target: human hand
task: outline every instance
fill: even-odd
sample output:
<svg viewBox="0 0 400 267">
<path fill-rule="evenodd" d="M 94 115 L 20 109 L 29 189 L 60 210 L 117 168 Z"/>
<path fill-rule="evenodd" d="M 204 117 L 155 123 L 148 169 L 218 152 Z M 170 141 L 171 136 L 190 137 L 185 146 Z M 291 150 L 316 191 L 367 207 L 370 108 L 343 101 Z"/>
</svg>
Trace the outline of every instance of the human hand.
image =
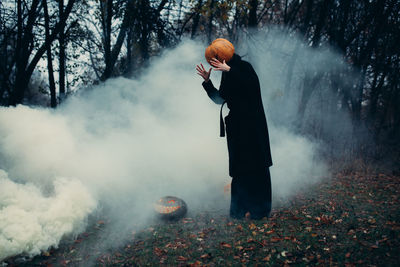
<svg viewBox="0 0 400 267">
<path fill-rule="evenodd" d="M 214 68 L 215 66 L 214 70 L 225 71 L 227 72 L 230 71 L 230 66 L 226 64 L 225 60 L 224 59 L 222 63 L 218 60 L 219 59 L 213 58 L 210 60 L 210 63 Z"/>
<path fill-rule="evenodd" d="M 202 64 L 201 65 L 200 63 L 201 67 L 198 65 L 196 65 L 196 70 L 199 72 L 196 74 L 200 75 L 207 83 L 209 80 L 209 79 L 212 68 L 210 68 L 208 72 L 207 72 Z"/>
</svg>

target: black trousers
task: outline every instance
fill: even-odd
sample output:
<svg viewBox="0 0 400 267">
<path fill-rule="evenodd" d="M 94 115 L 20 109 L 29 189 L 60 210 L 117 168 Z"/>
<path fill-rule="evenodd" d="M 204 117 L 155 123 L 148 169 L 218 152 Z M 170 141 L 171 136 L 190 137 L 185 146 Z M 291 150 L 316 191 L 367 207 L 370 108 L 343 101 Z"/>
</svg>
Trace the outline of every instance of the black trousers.
<svg viewBox="0 0 400 267">
<path fill-rule="evenodd" d="M 231 185 L 231 195 L 230 216 L 233 218 L 243 218 L 247 212 L 250 212 L 252 219 L 261 219 L 264 217 L 269 217 L 271 209 L 271 179 L 269 170 L 269 166 L 255 171 L 249 172 L 249 173 L 233 177 Z"/>
</svg>

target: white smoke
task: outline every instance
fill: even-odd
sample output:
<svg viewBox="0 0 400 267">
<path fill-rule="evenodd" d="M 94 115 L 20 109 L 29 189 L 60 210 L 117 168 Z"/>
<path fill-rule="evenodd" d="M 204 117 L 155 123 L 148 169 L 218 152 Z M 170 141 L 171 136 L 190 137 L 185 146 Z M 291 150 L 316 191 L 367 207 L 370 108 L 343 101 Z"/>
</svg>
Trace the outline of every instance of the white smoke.
<svg viewBox="0 0 400 267">
<path fill-rule="evenodd" d="M 175 195 L 187 201 L 190 211 L 195 212 L 211 208 L 228 214 L 229 202 L 223 198 L 223 186 L 231 181 L 228 175 L 228 157 L 225 139 L 219 137 L 219 107 L 210 101 L 201 86 L 201 78 L 195 74 L 195 65 L 204 61 L 203 54 L 206 45 L 184 40 L 179 47 L 165 52 L 161 57 L 152 61 L 149 69 L 137 80 L 122 78 L 110 79 L 103 84 L 86 89 L 70 98 L 55 110 L 23 106 L 0 108 L 0 168 L 5 170 L 9 176 L 2 172 L 0 180 L 0 260 L 22 253 L 33 255 L 58 244 L 62 237 L 69 234 L 75 234 L 84 229 L 86 218 L 98 207 L 108 207 L 115 224 L 114 231 L 123 231 L 131 225 L 147 222 L 152 213 L 150 203 L 163 195 Z M 254 62 L 255 69 L 259 73 L 270 132 L 272 154 L 274 165 L 271 169 L 273 198 L 288 198 L 300 185 L 308 185 L 326 174 L 326 167 L 316 156 L 317 146 L 306 138 L 296 135 L 287 127 L 279 126 L 269 114 L 268 104 L 275 100 L 267 98 L 272 87 L 276 89 L 276 79 L 282 84 L 284 77 L 280 79 L 259 68 L 267 56 L 260 55 Z M 218 88 L 220 74 L 215 72 L 211 78 Z M 283 62 L 264 61 L 266 65 L 273 64 L 282 67 Z"/>
<path fill-rule="evenodd" d="M 30 255 L 35 255 L 50 248 L 57 245 L 65 234 L 77 234 L 84 229 L 87 215 L 95 209 L 96 203 L 88 191 L 79 180 L 58 178 L 54 180 L 54 193 L 49 196 L 44 196 L 40 190 L 34 185 L 29 183 L 25 184 L 19 184 L 15 183 L 9 179 L 4 171 L 0 170 L 0 260 L 12 255 L 23 253 Z"/>
</svg>

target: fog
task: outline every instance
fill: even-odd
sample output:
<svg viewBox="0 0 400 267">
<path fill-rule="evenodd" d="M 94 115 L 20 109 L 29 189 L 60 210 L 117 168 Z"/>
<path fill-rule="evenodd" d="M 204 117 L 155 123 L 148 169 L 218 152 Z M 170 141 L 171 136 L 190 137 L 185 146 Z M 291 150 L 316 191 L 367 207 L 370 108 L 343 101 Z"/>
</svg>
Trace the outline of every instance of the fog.
<svg viewBox="0 0 400 267">
<path fill-rule="evenodd" d="M 151 204 L 161 196 L 172 195 L 182 198 L 187 202 L 190 215 L 210 211 L 229 216 L 229 198 L 224 197 L 223 187 L 231 181 L 228 172 L 228 156 L 225 138 L 219 138 L 219 107 L 210 100 L 201 85 L 201 77 L 196 74 L 195 65 L 201 62 L 205 65 L 204 50 L 207 45 L 199 41 L 185 40 L 177 47 L 167 51 L 150 62 L 150 67 L 137 79 L 115 78 L 93 87 L 83 88 L 64 102 L 55 110 L 21 105 L 0 108 L 0 260 L 19 254 L 35 255 L 57 245 L 63 237 L 77 234 L 86 228 L 88 216 L 95 214 L 113 219 L 106 234 L 123 237 L 133 226 L 140 227 L 152 222 L 154 214 Z M 287 67 L 289 55 L 295 47 L 292 41 L 297 39 L 275 32 L 257 35 L 257 43 L 244 37 L 235 51 L 253 65 L 260 79 L 263 98 L 270 135 L 273 164 L 271 168 L 273 203 L 273 208 L 277 200 L 288 199 L 300 190 L 306 191 L 311 185 L 329 176 L 326 166 L 319 156 L 321 143 L 295 133 L 295 115 L 300 95 L 293 89 L 291 94 L 282 93 L 285 85 L 286 75 L 283 70 Z M 300 55 L 290 87 L 295 88 L 301 81 L 300 68 L 323 69 L 327 67 L 326 61 L 338 62 L 335 54 L 326 50 L 313 51 L 305 49 Z M 212 78 L 215 86 L 219 85 L 221 73 L 213 71 Z M 260 47 L 248 45 L 261 43 Z M 308 60 L 312 55 L 316 60 Z"/>
</svg>

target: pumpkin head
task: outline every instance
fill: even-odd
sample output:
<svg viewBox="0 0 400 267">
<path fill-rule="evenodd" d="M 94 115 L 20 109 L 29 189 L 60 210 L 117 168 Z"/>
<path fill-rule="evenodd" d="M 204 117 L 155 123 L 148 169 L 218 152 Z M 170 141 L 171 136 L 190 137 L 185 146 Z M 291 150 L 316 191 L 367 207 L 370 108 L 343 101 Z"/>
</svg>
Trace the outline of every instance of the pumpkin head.
<svg viewBox="0 0 400 267">
<path fill-rule="evenodd" d="M 222 62 L 225 60 L 227 62 L 232 58 L 235 51 L 234 48 L 233 44 L 227 40 L 223 38 L 219 38 L 215 40 L 206 48 L 205 55 L 205 57 L 208 63 L 210 63 L 211 58 L 215 58 Z"/>
</svg>

